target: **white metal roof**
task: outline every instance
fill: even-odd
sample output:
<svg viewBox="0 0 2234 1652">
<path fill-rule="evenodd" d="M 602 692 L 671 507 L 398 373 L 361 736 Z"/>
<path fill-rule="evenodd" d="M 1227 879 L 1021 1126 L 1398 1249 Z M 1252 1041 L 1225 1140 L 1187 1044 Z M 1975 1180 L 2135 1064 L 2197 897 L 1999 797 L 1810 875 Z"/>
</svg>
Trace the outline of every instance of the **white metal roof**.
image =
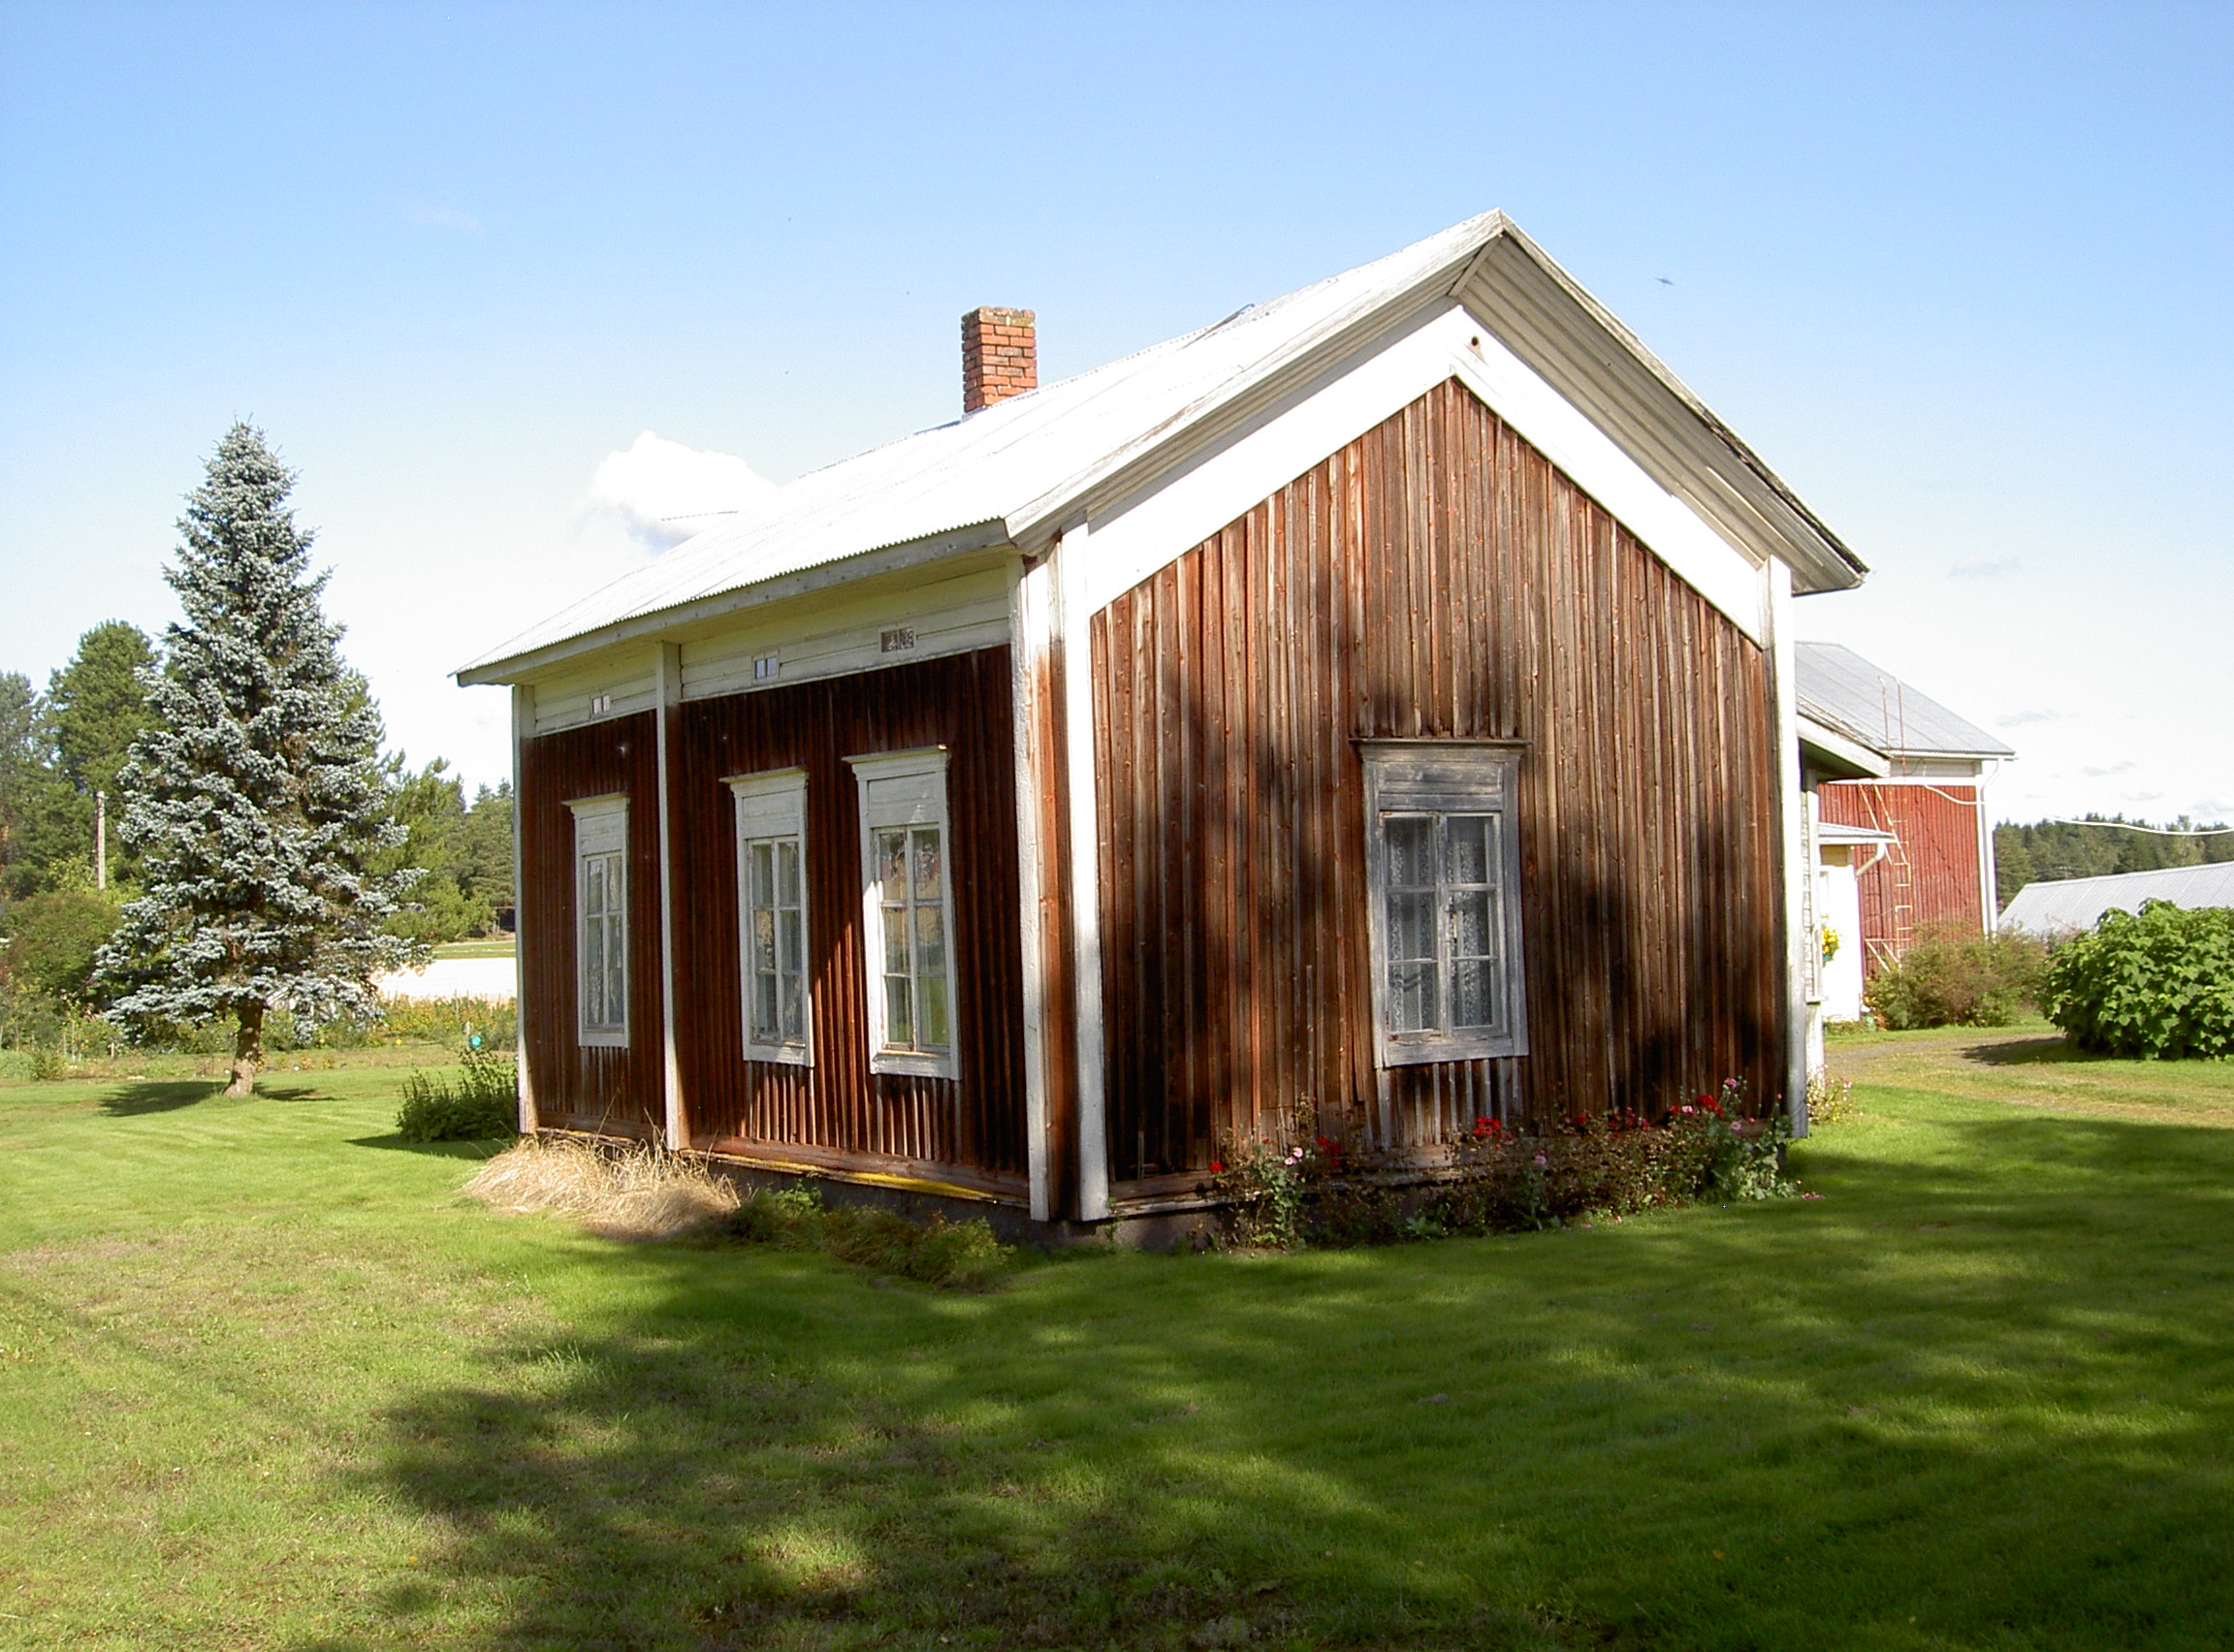
<svg viewBox="0 0 2234 1652">
<path fill-rule="evenodd" d="M 2090 931 L 2105 912 L 2117 907 L 2137 913 L 2144 901 L 2162 900 L 2186 908 L 2234 907 L 2234 863 L 2223 863 L 2028 883 L 2016 894 L 1999 917 L 1999 925 L 2046 936 L 2074 931 Z"/>
<path fill-rule="evenodd" d="M 1886 756 L 1931 756 L 1991 758 L 2014 756 L 2012 748 L 1852 651 L 1837 644 L 1803 641 L 1797 644 L 1798 701 L 1803 715 Z"/>
<path fill-rule="evenodd" d="M 1516 249 L 1533 283 L 1529 314 L 1540 318 L 1548 304 L 1565 312 L 1566 343 L 1515 342 L 1523 354 L 1564 353 L 1550 378 L 1569 396 L 1584 395 L 1589 374 L 1618 360 L 1623 377 L 1605 386 L 1608 409 L 1685 430 L 1651 456 L 1657 470 L 1688 466 L 1679 493 L 1749 533 L 1772 532 L 1805 589 L 1840 588 L 1858 583 L 1864 567 L 1828 528 L 1629 334 L 1499 212 L 1488 212 L 1365 266 L 1233 314 L 1217 324 L 796 479 L 753 514 L 716 525 L 511 639 L 458 674 L 462 682 L 500 682 L 648 619 L 858 556 L 945 537 L 958 549 L 1044 538 L 1097 495 L 1126 485 L 1221 419 L 1405 316 L 1487 279 L 1516 284 Z M 1506 248 L 1495 272 L 1487 253 Z"/>
</svg>

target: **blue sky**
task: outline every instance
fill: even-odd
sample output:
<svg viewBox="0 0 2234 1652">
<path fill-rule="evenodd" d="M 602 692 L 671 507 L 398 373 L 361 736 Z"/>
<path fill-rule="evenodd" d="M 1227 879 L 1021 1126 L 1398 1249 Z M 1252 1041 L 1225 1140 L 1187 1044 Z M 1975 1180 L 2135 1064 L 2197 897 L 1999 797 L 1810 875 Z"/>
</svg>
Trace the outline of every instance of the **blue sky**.
<svg viewBox="0 0 2234 1652">
<path fill-rule="evenodd" d="M 1630 324 L 1830 521 L 1876 570 L 1864 591 L 1802 604 L 1804 634 L 1848 642 L 2020 748 L 1995 790 L 1995 811 L 2234 815 L 2233 544 L 2234 7 L 0 7 L 0 662 L 41 678 L 102 618 L 159 626 L 174 611 L 160 575 L 181 496 L 229 421 L 253 417 L 303 474 L 297 498 L 335 572 L 329 597 L 403 748 L 494 780 L 505 765 L 501 692 L 457 690 L 444 672 L 649 555 L 642 523 L 679 495 L 723 486 L 722 454 L 779 481 L 958 412 L 956 317 L 977 302 L 1036 307 L 1045 376 L 1076 371 L 1501 206 Z"/>
</svg>

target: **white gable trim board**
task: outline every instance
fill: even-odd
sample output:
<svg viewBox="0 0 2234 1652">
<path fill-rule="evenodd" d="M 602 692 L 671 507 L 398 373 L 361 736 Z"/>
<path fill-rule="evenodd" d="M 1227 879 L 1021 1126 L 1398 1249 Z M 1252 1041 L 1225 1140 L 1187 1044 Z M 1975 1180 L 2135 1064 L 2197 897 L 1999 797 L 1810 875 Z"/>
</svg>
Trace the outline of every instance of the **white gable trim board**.
<svg viewBox="0 0 2234 1652">
<path fill-rule="evenodd" d="M 1763 639 L 1760 569 L 1687 505 L 1661 487 L 1615 443 L 1499 341 L 1481 320 L 1453 302 L 1391 339 L 1379 340 L 1308 390 L 1299 400 L 1184 471 L 1162 479 L 1092 525 L 1092 555 L 1075 579 L 1089 611 L 1099 610 L 1453 375 L 1758 645 Z"/>
</svg>

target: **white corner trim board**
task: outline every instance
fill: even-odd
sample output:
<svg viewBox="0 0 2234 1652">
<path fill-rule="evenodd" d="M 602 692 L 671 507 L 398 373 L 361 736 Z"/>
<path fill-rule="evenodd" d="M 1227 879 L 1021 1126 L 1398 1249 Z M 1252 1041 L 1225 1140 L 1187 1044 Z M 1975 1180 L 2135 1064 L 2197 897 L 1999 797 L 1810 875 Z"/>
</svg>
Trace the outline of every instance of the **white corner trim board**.
<svg viewBox="0 0 2234 1652">
<path fill-rule="evenodd" d="M 1191 468 L 1166 479 L 1092 526 L 1092 554 L 1072 583 L 1089 614 L 1127 591 L 1445 380 L 1454 376 L 1756 643 L 1763 641 L 1759 568 L 1684 502 L 1669 492 L 1596 425 L 1502 343 L 1477 317 L 1453 301 L 1390 341 L 1380 343 L 1285 411 Z"/>
<path fill-rule="evenodd" d="M 1082 589 L 1095 550 L 1082 524 L 1064 532 L 1055 551 L 1064 666 L 1067 783 L 1070 859 L 1069 919 L 1074 942 L 1072 978 L 1075 1012 L 1079 1196 L 1079 1216 L 1087 1222 L 1106 1219 L 1109 1208 L 1109 1174 L 1106 1143 L 1105 1053 L 1100 917 L 1099 832 L 1090 624 L 1095 606 Z"/>
<path fill-rule="evenodd" d="M 1049 1078 L 1046 972 L 1043 915 L 1044 891 L 1040 815 L 1043 799 L 1052 793 L 1053 778 L 1045 770 L 1036 732 L 1047 709 L 1038 702 L 1047 689 L 1057 626 L 1056 571 L 1052 556 L 1029 564 L 1013 564 L 1011 594 L 1012 739 L 1017 810 L 1018 903 L 1021 952 L 1028 1185 L 1032 1220 L 1049 1221 L 1053 1208 L 1046 1131 Z"/>
</svg>

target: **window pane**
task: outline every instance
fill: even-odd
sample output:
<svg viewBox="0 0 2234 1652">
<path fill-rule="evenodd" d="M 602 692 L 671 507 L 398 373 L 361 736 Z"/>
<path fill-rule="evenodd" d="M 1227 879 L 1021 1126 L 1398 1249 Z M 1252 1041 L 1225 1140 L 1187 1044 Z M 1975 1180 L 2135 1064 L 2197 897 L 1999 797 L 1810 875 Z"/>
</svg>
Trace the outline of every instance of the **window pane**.
<svg viewBox="0 0 2234 1652">
<path fill-rule="evenodd" d="M 1388 876 L 1390 887 L 1431 887 L 1435 881 L 1433 867 L 1433 819 L 1425 816 L 1385 816 L 1388 861 Z"/>
<path fill-rule="evenodd" d="M 1437 951 L 1434 933 L 1435 898 L 1431 892 L 1391 889 L 1388 897 L 1388 957 L 1391 963 L 1435 959 Z"/>
<path fill-rule="evenodd" d="M 936 905 L 918 906 L 915 912 L 916 945 L 915 972 L 918 980 L 943 975 L 945 967 L 942 908 Z"/>
<path fill-rule="evenodd" d="M 773 966 L 787 975 L 796 976 L 803 971 L 802 922 L 801 915 L 796 909 L 784 909 L 775 914 L 777 944 L 773 954 Z"/>
<path fill-rule="evenodd" d="M 586 917 L 594 919 L 602 916 L 604 909 L 604 865 L 602 857 L 591 857 L 583 862 L 584 880 L 583 908 Z"/>
<path fill-rule="evenodd" d="M 750 903 L 757 908 L 765 908 L 775 905 L 775 885 L 773 866 L 774 844 L 764 842 L 755 842 L 750 846 Z"/>
<path fill-rule="evenodd" d="M 907 838 L 905 833 L 893 832 L 878 834 L 878 874 L 881 887 L 881 898 L 887 903 L 900 903 L 906 896 Z"/>
<path fill-rule="evenodd" d="M 800 875 L 800 846 L 796 839 L 781 841 L 776 847 L 777 871 L 777 902 L 787 908 L 802 905 Z"/>
<path fill-rule="evenodd" d="M 778 967 L 775 929 L 775 914 L 767 908 L 757 906 L 751 914 L 752 968 L 757 970 L 773 970 Z"/>
<path fill-rule="evenodd" d="M 1389 969 L 1390 1031 L 1404 1032 L 1434 1030 L 1437 1025 L 1435 1014 L 1437 970 L 1433 963 L 1391 963 Z"/>
<path fill-rule="evenodd" d="M 756 1043 L 770 1043 L 780 1041 L 778 1030 L 778 977 L 771 971 L 756 971 L 753 978 L 754 990 L 752 1037 Z"/>
<path fill-rule="evenodd" d="M 1487 889 L 1454 890 L 1450 897 L 1452 956 L 1455 959 L 1490 957 L 1495 953 L 1491 892 Z"/>
<path fill-rule="evenodd" d="M 805 999 L 803 978 L 796 974 L 787 974 L 782 978 L 782 1042 L 803 1043 L 805 1039 L 804 1021 Z"/>
<path fill-rule="evenodd" d="M 625 1020 L 624 936 L 622 920 L 617 917 L 608 917 L 607 960 L 606 1025 L 619 1028 Z"/>
<path fill-rule="evenodd" d="M 917 828 L 912 833 L 914 896 L 919 901 L 938 901 L 941 892 L 941 847 L 938 828 Z"/>
<path fill-rule="evenodd" d="M 1452 967 L 1452 1024 L 1454 1028 L 1478 1029 L 1496 1025 L 1495 966 L 1485 959 L 1456 961 Z"/>
<path fill-rule="evenodd" d="M 903 905 L 882 907 L 882 924 L 884 947 L 884 972 L 905 977 L 909 972 L 909 951 L 908 909 Z"/>
<path fill-rule="evenodd" d="M 886 1000 L 885 1043 L 893 1047 L 912 1047 L 914 1041 L 910 1008 L 910 983 L 904 975 L 886 975 L 885 980 Z"/>
<path fill-rule="evenodd" d="M 1489 817 L 1478 815 L 1452 815 L 1446 818 L 1446 881 L 1454 884 L 1484 884 L 1490 881 L 1489 874 L 1492 822 Z"/>
<path fill-rule="evenodd" d="M 587 921 L 582 929 L 584 952 L 582 969 L 585 1024 L 594 1026 L 604 1025 L 605 929 L 602 919 Z"/>
<path fill-rule="evenodd" d="M 949 1045 L 946 983 L 943 974 L 925 976 L 918 984 L 921 1023 L 917 1047 L 942 1050 Z"/>
</svg>

